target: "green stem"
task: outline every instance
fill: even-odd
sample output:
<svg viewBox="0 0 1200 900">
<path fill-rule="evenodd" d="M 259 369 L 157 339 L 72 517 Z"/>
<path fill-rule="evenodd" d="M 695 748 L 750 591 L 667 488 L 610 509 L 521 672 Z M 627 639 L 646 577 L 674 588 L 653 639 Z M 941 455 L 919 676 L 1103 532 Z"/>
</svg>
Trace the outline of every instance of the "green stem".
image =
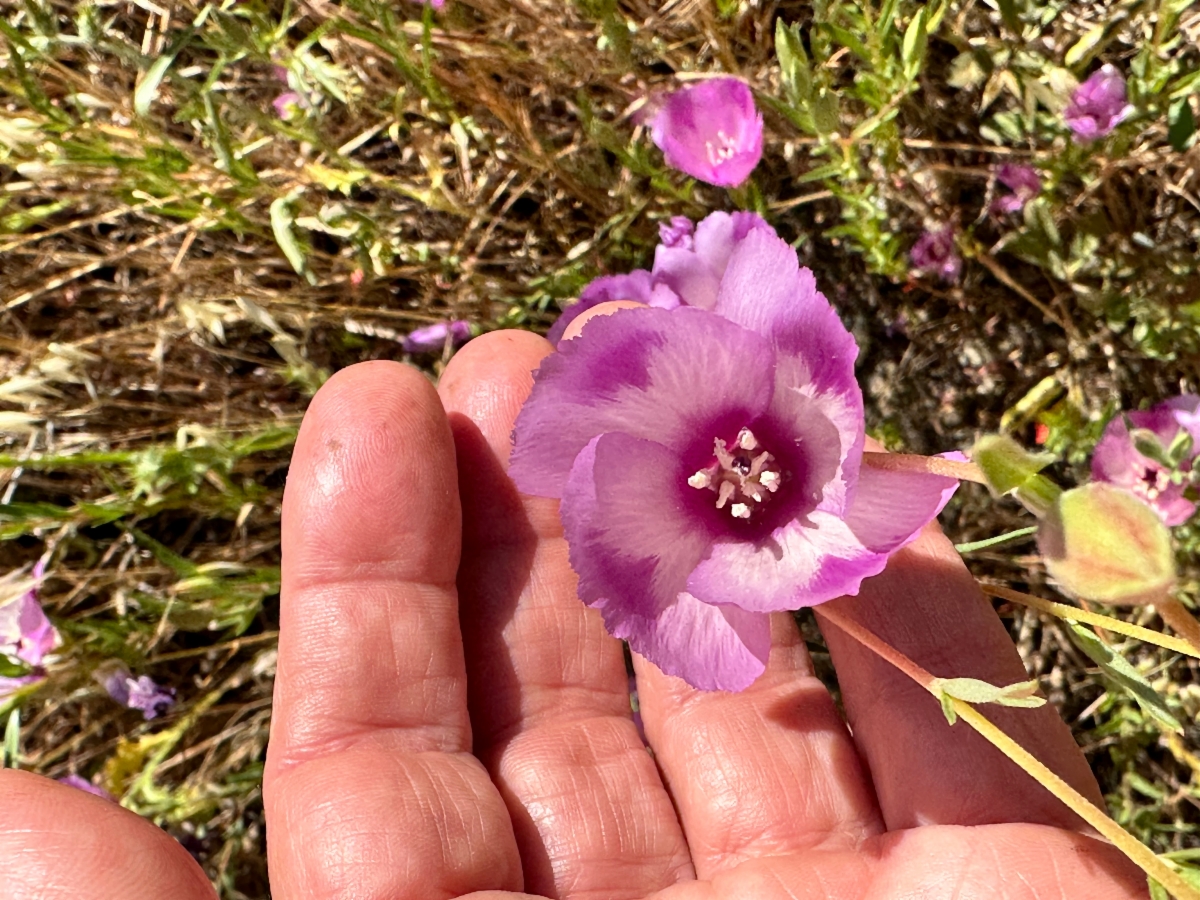
<svg viewBox="0 0 1200 900">
<path fill-rule="evenodd" d="M 954 549 L 961 554 L 988 548 L 1009 541 L 1036 533 L 1037 525 L 1018 530 L 975 542 L 956 544 Z"/>
<path fill-rule="evenodd" d="M 1113 844 L 1148 875 L 1181 900 L 1200 900 L 1200 893 L 1186 883 L 1182 876 L 1095 805 L 1000 729 L 970 704 L 956 698 L 948 698 L 957 715 Z M 866 628 L 842 613 L 834 602 L 820 607 L 819 614 L 907 675 L 941 701 L 933 676 L 917 664 Z"/>
</svg>

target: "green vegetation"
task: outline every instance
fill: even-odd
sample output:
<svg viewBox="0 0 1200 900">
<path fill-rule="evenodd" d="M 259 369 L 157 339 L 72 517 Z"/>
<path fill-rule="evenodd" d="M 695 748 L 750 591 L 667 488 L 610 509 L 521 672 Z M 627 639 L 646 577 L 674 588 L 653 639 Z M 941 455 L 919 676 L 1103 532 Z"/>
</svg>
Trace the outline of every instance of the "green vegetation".
<svg viewBox="0 0 1200 900">
<path fill-rule="evenodd" d="M 24 0 L 0 12 L 0 575 L 50 559 L 43 601 L 66 640 L 45 681 L 2 700 L 8 762 L 46 774 L 95 776 L 134 810 L 165 825 L 200 858 L 225 899 L 266 897 L 260 776 L 269 720 L 279 582 L 279 508 L 289 449 L 307 401 L 332 370 L 365 359 L 402 357 L 397 339 L 421 324 L 466 317 L 482 328 L 545 328 L 593 276 L 647 263 L 664 218 L 739 207 L 759 210 L 799 252 L 859 340 L 869 428 L 889 446 L 923 453 L 970 447 L 981 432 L 1002 431 L 1056 455 L 1048 471 L 1063 485 L 1085 479 L 1089 451 L 1110 415 L 1197 387 L 1195 361 L 1200 349 L 1200 181 L 1195 132 L 1200 90 L 1200 10 L 1185 0 L 1090 2 L 838 0 L 650 4 L 639 0 L 450 0 L 441 14 L 410 0 L 82 3 Z M 1006 606 L 1029 671 L 1073 725 L 1107 792 L 1114 817 L 1157 850 L 1193 862 L 1200 844 L 1200 671 L 1195 660 L 1106 633 L 1099 649 L 1056 620 Z M 748 184 L 726 192 L 667 169 L 638 122 L 636 104 L 695 72 L 744 76 L 767 118 L 765 157 Z M 1124 72 L 1135 111 L 1108 139 L 1074 144 L 1061 118 L 1072 88 L 1104 60 Z M 109 701 L 91 675 L 113 657 L 179 691 L 171 713 L 149 722 Z M 974 544 L 1031 524 L 1018 505 L 967 487 L 942 519 L 956 543 Z M 973 571 L 1046 597 L 1053 594 L 1027 537 L 970 552 Z M 909 272 L 908 251 L 924 229 L 953 225 L 964 273 L 950 284 Z M 1017 214 L 990 213 L 999 162 L 1034 164 L 1043 190 Z M 1200 527 L 1180 528 L 1183 600 L 1200 594 Z M 280 115 L 272 102 L 288 91 L 300 98 Z M 1161 629 L 1150 610 L 1120 615 Z M 442 360 L 415 359 L 436 375 Z"/>
</svg>

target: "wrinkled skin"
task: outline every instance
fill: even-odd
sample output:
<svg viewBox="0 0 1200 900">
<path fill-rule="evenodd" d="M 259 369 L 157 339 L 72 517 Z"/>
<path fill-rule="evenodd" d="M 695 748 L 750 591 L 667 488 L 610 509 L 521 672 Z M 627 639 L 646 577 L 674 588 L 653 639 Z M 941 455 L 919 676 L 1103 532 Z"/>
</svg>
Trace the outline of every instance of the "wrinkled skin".
<svg viewBox="0 0 1200 900">
<path fill-rule="evenodd" d="M 949 728 L 934 701 L 829 624 L 824 624 L 854 736 L 843 725 L 788 615 L 777 615 L 768 672 L 743 694 L 699 693 L 635 659 L 646 731 L 656 756 L 646 753 L 630 715 L 622 648 L 577 599 L 554 501 L 520 498 L 504 475 L 512 421 L 548 344 L 529 333 L 501 332 L 478 338 L 452 360 L 438 394 L 418 372 L 386 361 L 355 366 L 334 376 L 310 406 L 295 453 L 285 498 L 282 632 L 265 790 L 272 889 L 274 900 L 380 900 L 514 897 L 516 892 L 562 898 L 694 900 L 898 900 L 902 898 L 1129 898 L 1145 896 L 1145 880 L 1116 851 L 1092 837 L 1042 789 L 961 724 Z M 193 859 L 160 830 L 112 804 L 29 773 L 1 772 L 0 849 L 8 897 L 45 899 L 198 900 L 214 896 Z M 948 542 L 932 527 L 854 598 L 831 601 L 935 672 L 1007 683 L 1025 678 L 1019 657 Z M 1052 708 L 987 712 L 1090 798 L 1101 799 L 1083 758 Z"/>
</svg>

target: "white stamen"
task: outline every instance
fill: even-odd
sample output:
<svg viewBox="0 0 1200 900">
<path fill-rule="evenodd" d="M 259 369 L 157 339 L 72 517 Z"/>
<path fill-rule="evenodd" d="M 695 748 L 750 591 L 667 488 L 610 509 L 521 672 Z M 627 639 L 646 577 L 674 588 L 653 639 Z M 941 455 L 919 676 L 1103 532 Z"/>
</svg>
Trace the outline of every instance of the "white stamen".
<svg viewBox="0 0 1200 900">
<path fill-rule="evenodd" d="M 710 487 L 712 481 L 707 471 L 701 470 L 689 477 L 687 482 L 692 488 L 702 489 Z"/>
<path fill-rule="evenodd" d="M 747 428 L 743 427 L 739 432 L 737 438 L 737 446 L 748 451 L 754 450 L 758 446 L 758 442 L 753 433 Z"/>
<path fill-rule="evenodd" d="M 713 490 L 717 495 L 716 509 L 728 509 L 733 517 L 744 520 L 751 519 L 761 506 L 782 487 L 785 477 L 771 453 L 763 449 L 757 438 L 749 428 L 742 427 L 731 445 L 719 438 L 714 439 L 714 462 L 689 476 L 686 483 L 693 488 Z"/>
<path fill-rule="evenodd" d="M 780 485 L 781 478 L 779 473 L 774 471 L 766 471 L 759 475 L 759 482 L 769 491 L 773 493 L 777 491 Z"/>
<path fill-rule="evenodd" d="M 734 503 L 730 508 L 731 514 L 735 517 L 743 519 L 749 519 L 751 512 L 750 508 L 747 504 L 741 503 Z"/>
</svg>

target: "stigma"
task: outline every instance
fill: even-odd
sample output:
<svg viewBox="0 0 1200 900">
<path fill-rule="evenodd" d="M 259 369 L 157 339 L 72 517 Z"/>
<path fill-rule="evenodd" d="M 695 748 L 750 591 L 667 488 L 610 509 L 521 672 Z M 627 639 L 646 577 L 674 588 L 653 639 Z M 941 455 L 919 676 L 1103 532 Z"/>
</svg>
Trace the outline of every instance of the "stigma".
<svg viewBox="0 0 1200 900">
<path fill-rule="evenodd" d="M 749 428 L 742 427 L 732 447 L 718 437 L 714 442 L 714 461 L 708 466 L 696 472 L 687 479 L 687 484 L 696 489 L 716 492 L 716 509 L 727 509 L 734 518 L 748 520 L 779 490 L 784 476 L 773 455 L 763 448 Z"/>
</svg>

